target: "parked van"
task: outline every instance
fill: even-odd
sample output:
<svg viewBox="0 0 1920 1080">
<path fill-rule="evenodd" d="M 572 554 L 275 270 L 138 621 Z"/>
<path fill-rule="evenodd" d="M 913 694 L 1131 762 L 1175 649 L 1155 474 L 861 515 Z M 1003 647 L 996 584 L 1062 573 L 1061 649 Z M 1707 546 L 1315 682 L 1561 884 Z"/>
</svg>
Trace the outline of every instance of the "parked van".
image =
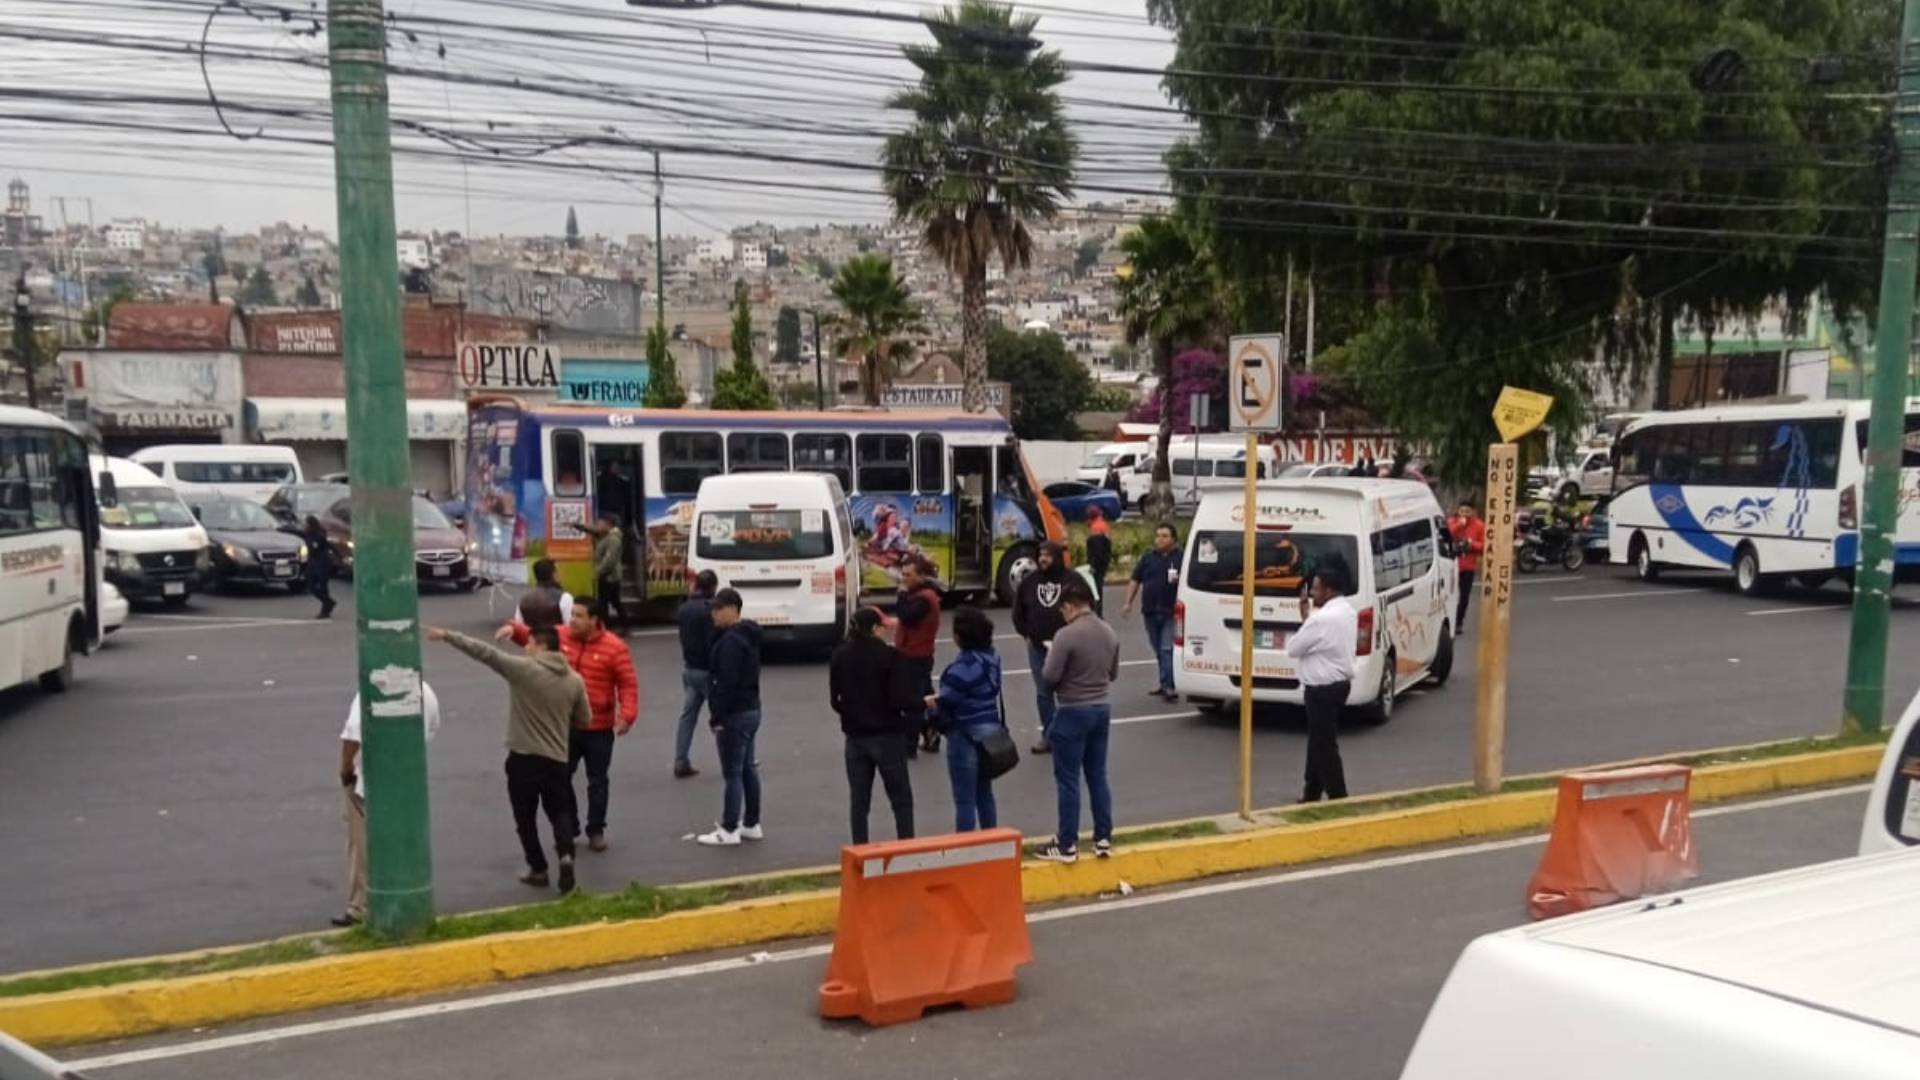
<svg viewBox="0 0 1920 1080">
<path fill-rule="evenodd" d="M 1237 436 L 1203 435 L 1174 437 L 1168 441 L 1169 470 L 1176 504 L 1183 507 L 1198 506 L 1203 490 L 1218 486 L 1242 487 L 1246 473 L 1246 451 L 1244 438 Z M 1257 479 L 1271 479 L 1279 476 L 1280 466 L 1277 452 L 1272 444 L 1258 445 L 1256 471 Z"/>
<path fill-rule="evenodd" d="M 208 445 L 178 444 L 143 448 L 130 455 L 131 460 L 149 469 L 188 500 L 220 497 L 242 499 L 263 504 L 280 486 L 302 482 L 301 468 L 293 447 L 282 445 Z"/>
<path fill-rule="evenodd" d="M 104 576 L 130 600 L 159 601 L 178 606 L 209 583 L 212 565 L 208 536 L 178 492 L 164 483 L 153 471 L 128 459 L 97 456 L 91 457 L 94 475 L 111 474 L 114 490 L 110 499 L 101 495 L 100 514 Z"/>
<path fill-rule="evenodd" d="M 1397 694 L 1422 682 L 1445 684 L 1454 665 L 1454 621 L 1458 592 L 1458 572 L 1442 508 L 1424 483 L 1393 479 L 1329 478 L 1261 482 L 1257 491 L 1253 699 L 1298 704 L 1305 700 L 1294 661 L 1283 652 L 1287 637 L 1303 623 L 1299 601 L 1313 572 L 1331 559 L 1347 566 L 1355 588 L 1349 597 L 1359 619 L 1356 668 L 1348 704 L 1382 723 L 1391 718 Z M 1187 539 L 1176 604 L 1174 686 L 1199 705 L 1215 709 L 1239 698 L 1240 680 L 1243 547 L 1243 492 L 1238 487 L 1206 490 Z"/>
<path fill-rule="evenodd" d="M 1704 1077 L 1737 1077 L 1743 1080 L 1893 1080 L 1914 1077 L 1920 1052 L 1920 925 L 1913 908 L 1920 891 L 1920 850 L 1833 862 L 1716 885 L 1490 934 L 1470 943 L 1453 968 L 1413 1046 L 1401 1080 L 1532 1080 L 1550 1076 L 1562 1080 L 1697 1080 Z"/>
<path fill-rule="evenodd" d="M 1153 442 L 1120 442 L 1102 445 L 1091 454 L 1077 471 L 1074 478 L 1092 485 L 1103 486 L 1109 467 L 1118 473 L 1123 508 L 1137 504 L 1150 491 L 1153 462 Z"/>
<path fill-rule="evenodd" d="M 695 500 L 691 550 L 686 560 L 689 578 L 704 570 L 713 570 L 721 586 L 737 589 L 743 598 L 743 616 L 761 624 L 769 641 L 830 644 L 845 638 L 861 589 L 861 556 L 855 541 L 845 495 L 836 475 L 821 473 L 752 472 L 710 476 L 702 480 Z"/>
</svg>

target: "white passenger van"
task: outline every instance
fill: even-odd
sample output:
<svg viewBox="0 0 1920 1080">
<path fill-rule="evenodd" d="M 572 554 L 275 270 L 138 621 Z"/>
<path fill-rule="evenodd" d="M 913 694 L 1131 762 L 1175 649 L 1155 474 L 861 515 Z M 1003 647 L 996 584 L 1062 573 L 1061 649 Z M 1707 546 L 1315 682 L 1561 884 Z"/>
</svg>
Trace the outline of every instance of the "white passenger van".
<svg viewBox="0 0 1920 1080">
<path fill-rule="evenodd" d="M 1242 487 L 1246 473 L 1244 437 L 1239 436 L 1201 435 L 1171 437 L 1168 446 L 1169 471 L 1176 503 L 1181 506 L 1197 506 L 1203 491 L 1218 486 Z M 1277 451 L 1271 444 L 1260 444 L 1257 453 L 1256 478 L 1265 480 L 1277 477 L 1280 469 Z"/>
<path fill-rule="evenodd" d="M 1708 1076 L 1753 1080 L 1908 1080 L 1920 1059 L 1920 851 L 1910 850 L 1834 862 L 1710 886 L 1491 934 L 1471 943 L 1456 962 L 1415 1042 L 1401 1080 L 1619 1080 L 1699 1080 Z"/>
<path fill-rule="evenodd" d="M 1424 681 L 1443 685 L 1453 666 L 1458 573 L 1442 509 L 1426 485 L 1404 479 L 1330 478 L 1261 482 L 1257 498 L 1253 698 L 1262 702 L 1303 703 L 1295 662 L 1284 653 L 1285 638 L 1302 623 L 1299 602 L 1311 573 L 1333 558 L 1348 566 L 1355 590 L 1348 596 L 1359 617 L 1356 671 L 1348 704 L 1383 722 L 1391 717 L 1397 693 Z M 1237 487 L 1205 491 L 1186 544 L 1176 604 L 1174 686 L 1202 707 L 1216 709 L 1239 699 L 1243 547 L 1243 492 Z"/>
<path fill-rule="evenodd" d="M 1118 473 L 1123 507 L 1134 505 L 1147 495 L 1151 486 L 1154 442 L 1134 442 L 1106 443 L 1096 449 L 1076 472 L 1075 479 L 1097 486 L 1103 486 L 1107 471 L 1110 467 Z"/>
<path fill-rule="evenodd" d="M 223 497 L 265 503 L 282 485 L 302 483 L 302 471 L 293 447 L 282 445 L 205 445 L 179 444 L 146 447 L 130 455 L 131 460 L 149 469 L 188 500 Z"/>
<path fill-rule="evenodd" d="M 160 601 L 177 607 L 208 584 L 212 567 L 208 536 L 178 493 L 147 468 L 125 458 L 93 456 L 93 473 L 111 475 L 115 489 L 110 498 L 102 491 L 99 509 L 104 576 L 130 600 Z"/>
<path fill-rule="evenodd" d="M 836 476 L 818 473 L 752 472 L 710 476 L 701 481 L 694 507 L 693 543 L 686 562 L 689 578 L 704 570 L 714 570 L 721 587 L 737 589 L 743 598 L 743 616 L 761 624 L 768 640 L 801 643 L 834 643 L 845 637 L 860 595 L 861 563 L 843 490 Z"/>
</svg>

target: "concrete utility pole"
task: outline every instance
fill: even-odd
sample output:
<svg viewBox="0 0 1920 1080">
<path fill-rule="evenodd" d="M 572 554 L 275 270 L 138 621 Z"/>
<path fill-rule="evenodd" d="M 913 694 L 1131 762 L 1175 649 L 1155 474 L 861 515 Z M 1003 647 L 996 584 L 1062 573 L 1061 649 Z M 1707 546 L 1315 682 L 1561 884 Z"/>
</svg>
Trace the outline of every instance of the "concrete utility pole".
<svg viewBox="0 0 1920 1080">
<path fill-rule="evenodd" d="M 660 152 L 654 149 L 653 156 L 655 179 L 655 196 L 654 205 L 656 220 L 656 309 L 657 321 L 664 329 L 665 317 L 664 292 L 666 285 L 664 274 L 663 194 L 664 188 Z"/>
<path fill-rule="evenodd" d="M 399 937 L 427 928 L 434 916 L 432 889 L 417 585 L 414 566 L 413 526 L 383 13 L 381 0 L 328 0 L 328 26 L 340 243 L 340 277 L 349 431 L 348 469 L 352 480 L 356 620 L 369 848 L 369 928 L 382 937 Z"/>
<path fill-rule="evenodd" d="M 1891 594 L 1895 563 L 1895 547 L 1916 273 L 1916 256 L 1920 254 L 1920 0 L 1905 0 L 1900 38 L 1898 95 L 1894 112 L 1894 157 L 1889 180 L 1883 259 L 1860 536 L 1854 581 L 1851 627 L 1842 729 L 1848 732 L 1875 732 L 1882 727 Z"/>
<path fill-rule="evenodd" d="M 36 381 L 34 371 L 35 354 L 37 345 L 34 336 L 30 291 L 26 281 L 27 266 L 23 264 L 15 286 L 13 301 L 12 325 L 15 354 L 24 375 L 28 408 L 38 408 Z"/>
</svg>

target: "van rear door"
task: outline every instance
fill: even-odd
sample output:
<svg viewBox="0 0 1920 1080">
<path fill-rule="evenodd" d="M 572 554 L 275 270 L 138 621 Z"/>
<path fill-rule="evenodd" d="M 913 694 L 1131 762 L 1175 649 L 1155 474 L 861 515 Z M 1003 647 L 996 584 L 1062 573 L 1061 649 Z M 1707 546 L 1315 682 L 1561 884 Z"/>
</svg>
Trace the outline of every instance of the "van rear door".
<svg viewBox="0 0 1920 1080">
<path fill-rule="evenodd" d="M 701 509 L 695 527 L 696 555 L 713 567 L 723 584 L 741 591 L 747 616 L 764 626 L 831 625 L 835 621 L 839 589 L 844 586 L 844 569 L 833 538 L 834 525 L 827 507 L 799 508 Z"/>
</svg>

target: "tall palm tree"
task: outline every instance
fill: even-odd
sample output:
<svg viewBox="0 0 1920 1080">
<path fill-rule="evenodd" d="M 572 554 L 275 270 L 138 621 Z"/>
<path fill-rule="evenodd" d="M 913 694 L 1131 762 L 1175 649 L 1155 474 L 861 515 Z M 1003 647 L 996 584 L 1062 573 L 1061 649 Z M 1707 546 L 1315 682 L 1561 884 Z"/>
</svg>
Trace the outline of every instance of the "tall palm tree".
<svg viewBox="0 0 1920 1080">
<path fill-rule="evenodd" d="M 987 359 L 986 275 L 990 258 L 997 254 L 1007 269 L 1028 266 L 1032 255 L 1029 224 L 1053 220 L 1072 191 L 1077 143 L 1066 124 L 1058 90 L 1068 76 L 1058 51 L 1044 51 L 1032 34 L 1037 17 L 1015 16 L 1011 7 L 982 0 L 964 0 L 927 21 L 935 44 L 905 47 L 906 58 L 921 71 L 919 86 L 897 94 L 888 105 L 913 113 L 913 126 L 886 139 L 882 154 L 886 187 L 898 219 L 921 227 L 926 245 L 961 280 L 963 408 L 985 412 Z"/>
<path fill-rule="evenodd" d="M 895 273 L 889 257 L 878 255 L 861 255 L 845 263 L 832 283 L 830 291 L 845 313 L 836 321 L 837 347 L 841 355 L 857 358 L 861 365 L 861 388 L 866 404 L 879 405 L 881 393 L 890 382 L 892 365 L 911 355 L 912 347 L 901 335 L 924 332 L 920 310 L 913 301 L 904 279 Z"/>
<path fill-rule="evenodd" d="M 1150 345 L 1160 388 L 1161 409 L 1152 484 L 1146 503 L 1147 512 L 1163 516 L 1171 512 L 1173 499 L 1167 450 L 1175 404 L 1168 396 L 1173 388 L 1172 359 L 1181 348 L 1219 343 L 1229 324 L 1221 276 L 1203 239 L 1185 221 L 1164 215 L 1142 217 L 1136 228 L 1121 238 L 1120 249 L 1128 260 L 1119 276 L 1118 309 L 1130 341 Z"/>
</svg>

